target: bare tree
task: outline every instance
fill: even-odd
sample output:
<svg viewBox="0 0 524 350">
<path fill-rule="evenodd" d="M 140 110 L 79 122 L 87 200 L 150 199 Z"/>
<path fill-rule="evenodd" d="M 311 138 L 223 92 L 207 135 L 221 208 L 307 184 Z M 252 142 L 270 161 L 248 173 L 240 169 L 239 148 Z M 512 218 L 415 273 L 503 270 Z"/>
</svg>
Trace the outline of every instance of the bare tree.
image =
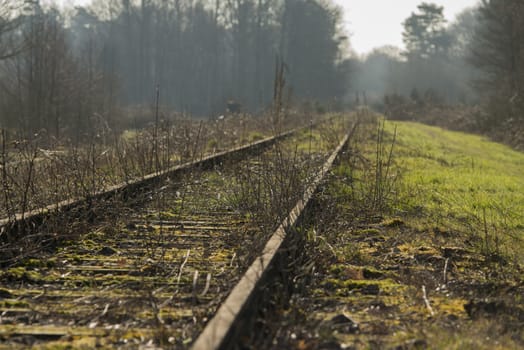
<svg viewBox="0 0 524 350">
<path fill-rule="evenodd" d="M 523 44 L 524 34 L 524 3 L 519 0 L 483 0 L 479 10 L 479 21 L 471 47 L 471 61 L 483 75 L 477 81 L 479 92 L 489 100 L 489 118 L 483 122 L 485 127 L 500 125 L 504 120 L 515 119 L 523 119 L 522 114 L 524 107 L 524 48 Z"/>
<path fill-rule="evenodd" d="M 4 60 L 13 57 L 19 53 L 20 53 L 24 46 L 15 33 L 20 24 L 20 16 L 23 9 L 24 2 L 21 0 L 0 0 L 0 60 Z"/>
</svg>

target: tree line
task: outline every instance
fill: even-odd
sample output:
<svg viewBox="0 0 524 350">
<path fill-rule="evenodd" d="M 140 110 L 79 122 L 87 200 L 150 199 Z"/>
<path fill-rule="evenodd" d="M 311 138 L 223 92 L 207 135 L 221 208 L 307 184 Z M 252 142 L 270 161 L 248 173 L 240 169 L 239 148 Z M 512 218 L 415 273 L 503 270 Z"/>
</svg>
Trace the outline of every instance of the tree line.
<svg viewBox="0 0 524 350">
<path fill-rule="evenodd" d="M 422 2 L 403 23 L 404 51 L 394 47 L 379 47 L 363 58 L 347 58 L 346 51 L 351 44 L 341 28 L 341 11 L 328 0 L 96 0 L 89 6 L 62 10 L 41 5 L 38 1 L 0 0 L 0 123 L 3 128 L 23 131 L 27 137 L 35 133 L 44 133 L 53 138 L 72 137 L 79 140 L 89 135 L 95 125 L 143 126 L 152 120 L 151 108 L 159 91 L 160 104 L 171 110 L 199 117 L 217 116 L 224 113 L 228 101 L 234 101 L 231 105 L 255 114 L 268 109 L 274 99 L 276 62 L 283 62 L 286 92 L 295 102 L 314 101 L 325 104 L 340 104 L 344 101 L 364 99 L 384 109 L 398 105 L 416 106 L 415 113 L 428 105 L 479 105 L 483 109 L 474 116 L 478 128 L 485 129 L 524 122 L 524 55 L 522 46 L 524 34 L 524 4 L 518 0 L 483 0 L 475 7 L 466 10 L 450 23 L 445 20 L 443 6 Z"/>
<path fill-rule="evenodd" d="M 409 106 L 439 105 L 480 106 L 482 112 L 476 112 L 474 117 L 477 128 L 481 130 L 503 127 L 509 123 L 524 123 L 524 3 L 519 0 L 481 0 L 477 6 L 465 10 L 449 24 L 444 17 L 444 8 L 433 3 L 422 2 L 403 23 L 403 38 L 405 50 L 390 46 L 376 49 L 364 58 L 352 61 L 355 72 L 352 77 L 353 92 L 368 91 L 368 98 L 380 108 L 394 107 L 398 105 Z M 397 118 L 408 118 L 408 115 L 396 115 Z"/>
<path fill-rule="evenodd" d="M 475 69 L 469 65 L 467 58 L 468 52 L 469 38 L 476 25 L 476 17 L 468 10 L 458 16 L 454 22 L 448 24 L 444 16 L 444 8 L 435 4 L 422 2 L 416 9 L 403 23 L 403 41 L 405 46 L 405 50 L 392 46 L 378 47 L 365 57 L 355 62 L 356 72 L 354 77 L 355 87 L 361 90 L 368 90 L 370 97 L 376 103 L 386 95 L 392 98 L 410 98 L 416 100 L 441 100 L 447 103 L 474 103 L 477 94 L 471 89 L 470 82 L 475 74 Z"/>
<path fill-rule="evenodd" d="M 67 135 L 81 138 L 93 123 L 119 123 L 117 109 L 124 107 L 147 107 L 153 103 L 158 88 L 162 106 L 199 117 L 215 116 L 224 112 L 227 100 L 236 100 L 246 112 L 260 113 L 272 103 L 276 60 L 285 62 L 287 92 L 297 101 L 312 100 L 327 103 L 341 99 L 345 95 L 348 67 L 342 52 L 348 41 L 341 29 L 341 11 L 330 2 L 322 0 L 95 0 L 90 6 L 61 11 L 55 6 L 45 7 L 38 1 L 0 0 L 0 120 L 3 126 L 27 131 L 28 134 L 43 131 L 57 138 Z"/>
<path fill-rule="evenodd" d="M 484 116 L 483 121 L 484 126 L 488 128 L 503 124 L 511 131 L 512 124 L 524 124 L 524 3 L 520 0 L 483 0 L 477 11 L 478 24 L 473 36 L 470 51 L 470 60 L 480 73 L 475 82 L 478 93 L 485 102 L 487 112 Z"/>
</svg>

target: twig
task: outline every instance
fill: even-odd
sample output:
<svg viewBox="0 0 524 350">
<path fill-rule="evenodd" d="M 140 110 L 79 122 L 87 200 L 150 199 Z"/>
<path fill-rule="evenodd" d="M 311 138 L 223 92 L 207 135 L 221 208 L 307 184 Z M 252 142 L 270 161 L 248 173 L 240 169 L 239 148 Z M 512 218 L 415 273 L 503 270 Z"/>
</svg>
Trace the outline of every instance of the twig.
<svg viewBox="0 0 524 350">
<path fill-rule="evenodd" d="M 199 271 L 197 270 L 195 270 L 193 278 L 192 289 L 193 300 L 197 301 L 196 300 L 196 289 L 199 276 Z"/>
<path fill-rule="evenodd" d="M 195 161 L 197 157 L 198 149 L 200 144 L 200 140 L 203 124 L 202 120 L 201 122 L 200 120 L 197 136 L 191 156 L 192 161 Z"/>
<path fill-rule="evenodd" d="M 177 284 L 181 283 L 180 282 L 181 277 L 183 269 L 188 260 L 190 253 L 190 249 L 189 249 L 186 254 L 183 262 L 180 267 L 179 273 L 177 277 Z"/>
<path fill-rule="evenodd" d="M 444 285 L 447 285 L 448 280 L 447 277 L 447 271 L 449 262 L 449 258 L 448 257 L 445 261 L 444 269 L 443 274 L 443 281 Z"/>
<path fill-rule="evenodd" d="M 206 295 L 210 287 L 211 277 L 212 277 L 211 273 L 208 273 L 206 279 L 206 283 L 205 287 L 203 291 L 200 295 L 202 297 Z"/>
<path fill-rule="evenodd" d="M 110 306 L 109 302 L 108 304 L 106 304 L 104 309 L 101 315 L 99 316 L 101 317 L 105 316 L 107 313 Z"/>
<path fill-rule="evenodd" d="M 230 263 L 230 267 L 233 267 L 233 264 L 236 257 L 236 253 L 234 253 L 231 259 Z"/>
<path fill-rule="evenodd" d="M 88 328 L 92 329 L 96 327 L 98 325 L 100 318 L 104 317 L 107 313 L 109 309 L 110 305 L 109 303 L 105 305 L 104 309 L 101 314 L 97 316 L 91 320 L 88 326 Z"/>
<path fill-rule="evenodd" d="M 155 114 L 155 122 L 153 140 L 154 144 L 153 148 L 155 163 L 155 172 L 159 172 L 160 171 L 160 167 L 158 143 L 158 139 L 159 119 L 159 107 L 160 89 L 160 85 L 156 85 L 156 93 Z"/>
<path fill-rule="evenodd" d="M 431 306 L 429 301 L 427 297 L 426 288 L 425 286 L 422 286 L 423 299 L 426 307 L 432 316 L 436 315 L 435 314 L 433 309 Z"/>
</svg>

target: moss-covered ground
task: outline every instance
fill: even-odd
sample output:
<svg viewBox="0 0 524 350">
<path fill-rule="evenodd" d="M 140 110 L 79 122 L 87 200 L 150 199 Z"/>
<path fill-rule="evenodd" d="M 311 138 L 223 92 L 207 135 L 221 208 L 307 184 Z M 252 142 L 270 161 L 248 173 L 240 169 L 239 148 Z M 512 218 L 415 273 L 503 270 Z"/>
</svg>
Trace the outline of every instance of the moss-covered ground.
<svg viewBox="0 0 524 350">
<path fill-rule="evenodd" d="M 258 201 L 253 191 L 240 192 L 253 183 L 240 173 L 248 168 L 255 180 L 273 179 L 282 170 L 274 167 L 279 164 L 294 165 L 287 170 L 307 168 L 311 173 L 335 146 L 342 133 L 339 120 L 330 125 L 307 129 L 260 155 L 236 164 L 224 164 L 209 170 L 198 170 L 179 179 L 170 179 L 130 206 L 122 204 L 118 214 L 78 235 L 61 241 L 44 252 L 36 252 L 22 262 L 0 269 L 0 349 L 33 348 L 42 349 L 145 348 L 187 348 L 205 325 L 257 252 L 266 232 L 279 223 L 262 221 L 267 217 L 252 209 L 261 209 L 249 203 Z M 258 190 L 275 193 L 267 183 Z M 256 176 L 266 171 L 273 173 L 270 178 Z M 296 179 L 307 181 L 308 171 Z M 272 161 L 279 156 L 280 162 Z"/>
</svg>

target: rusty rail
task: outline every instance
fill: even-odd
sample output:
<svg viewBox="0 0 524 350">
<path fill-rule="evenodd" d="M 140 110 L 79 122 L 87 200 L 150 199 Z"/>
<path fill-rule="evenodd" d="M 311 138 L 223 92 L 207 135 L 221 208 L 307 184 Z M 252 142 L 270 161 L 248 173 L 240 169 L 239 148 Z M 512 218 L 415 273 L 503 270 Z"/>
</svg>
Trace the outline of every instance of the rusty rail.
<svg viewBox="0 0 524 350">
<path fill-rule="evenodd" d="M 312 183 L 306 190 L 303 196 L 267 242 L 261 254 L 254 261 L 214 316 L 208 323 L 199 337 L 192 346 L 192 350 L 209 350 L 226 349 L 234 347 L 237 336 L 241 336 L 243 330 L 242 323 L 246 324 L 245 319 L 248 315 L 252 302 L 257 299 L 257 294 L 262 292 L 261 286 L 266 283 L 271 269 L 276 268 L 279 254 L 285 245 L 287 241 L 291 239 L 290 229 L 294 227 L 300 219 L 325 176 L 331 168 L 338 157 L 346 148 L 352 135 L 356 129 L 356 123 L 352 129 L 344 138 L 324 164 Z"/>
<path fill-rule="evenodd" d="M 14 239 L 43 225 L 50 218 L 57 215 L 74 211 L 88 211 L 97 201 L 106 200 L 120 196 L 124 197 L 154 185 L 166 178 L 183 174 L 197 168 L 209 168 L 216 164 L 248 154 L 261 151 L 271 146 L 275 143 L 294 134 L 299 129 L 295 129 L 259 141 L 207 156 L 198 160 L 178 165 L 162 171 L 153 173 L 129 182 L 123 182 L 112 186 L 106 189 L 99 191 L 88 197 L 76 198 L 69 199 L 37 209 L 14 215 L 14 218 L 5 218 L 0 220 L 0 240 L 5 242 Z"/>
</svg>

